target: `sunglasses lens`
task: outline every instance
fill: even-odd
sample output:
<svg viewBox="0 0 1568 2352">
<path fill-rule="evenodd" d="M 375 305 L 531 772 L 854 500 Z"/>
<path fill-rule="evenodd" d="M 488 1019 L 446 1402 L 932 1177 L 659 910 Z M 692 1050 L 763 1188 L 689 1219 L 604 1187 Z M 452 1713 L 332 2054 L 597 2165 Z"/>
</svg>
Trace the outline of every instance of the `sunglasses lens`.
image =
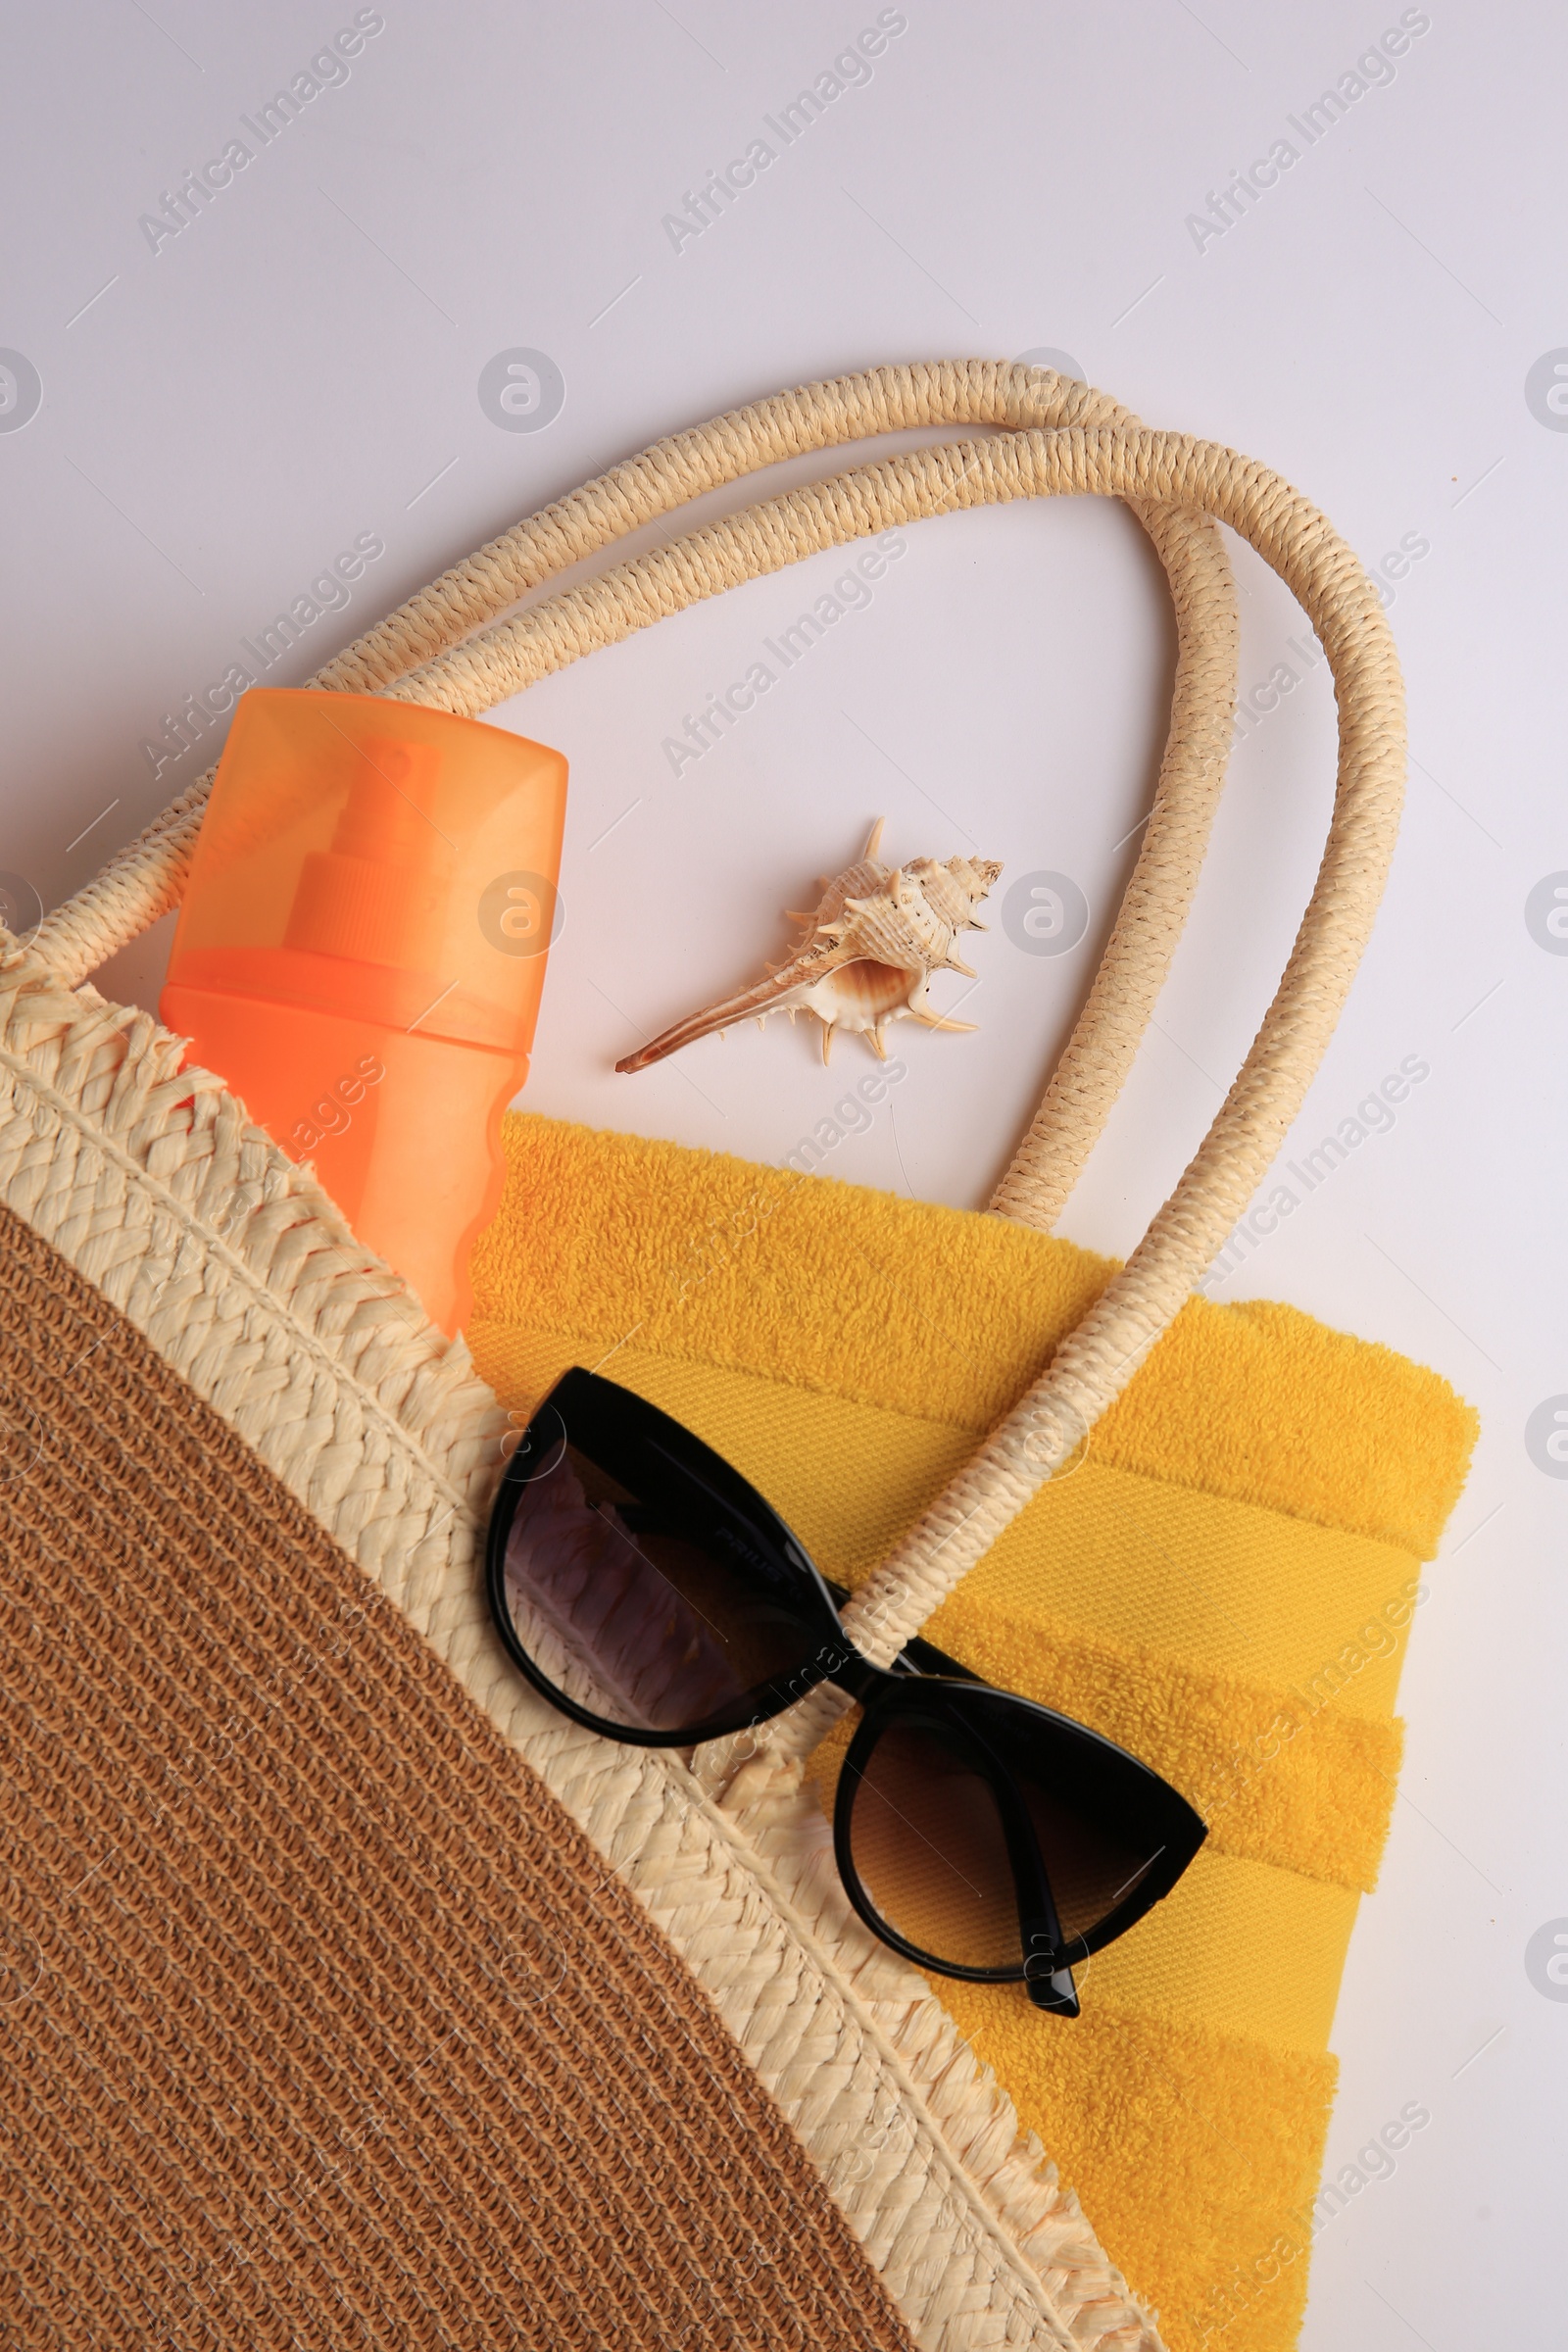
<svg viewBox="0 0 1568 2352">
<path fill-rule="evenodd" d="M 1044 1871 L 1063 1944 L 1089 1935 L 1131 1895 L 1174 1839 L 1186 1838 L 1184 1860 L 1201 1838 L 1201 1825 L 1164 1786 L 1129 1757 L 1061 1719 L 1044 1716 L 999 1694 L 977 1691 L 965 1702 L 979 1744 L 937 1728 L 892 1723 L 878 1739 L 849 1794 L 852 1860 L 874 1909 L 901 1936 L 939 1963 L 965 1969 L 1016 1969 L 1022 1960 L 1020 1906 L 1004 1811 L 1003 1782 L 1014 1790 L 1013 1834 L 1031 1837 Z"/>
<path fill-rule="evenodd" d="M 1160 1846 L 1157 1833 L 1141 1839 L 1126 1830 L 1111 1832 L 1054 1790 L 1026 1776 L 1019 1776 L 1036 1841 L 1045 1864 L 1063 1936 L 1069 1942 L 1099 1927 L 1120 1901 L 1133 1894 L 1157 1857 Z"/>
<path fill-rule="evenodd" d="M 895 1723 L 880 1737 L 853 1788 L 850 1822 L 851 1851 L 858 1877 L 875 1911 L 902 1938 L 933 1958 L 962 1968 L 1003 1969 L 1019 1958 L 1018 1907 L 1002 1816 L 989 1779 L 932 1728 Z"/>
<path fill-rule="evenodd" d="M 667 1446 L 649 1433 L 648 1415 L 620 1430 L 607 1409 L 567 1418 L 552 1403 L 543 1408 L 527 1435 L 504 1561 L 505 1601 L 516 1641 L 535 1665 L 564 1694 L 610 1727 L 707 1738 L 779 1710 L 793 1694 L 786 1687 L 822 1645 L 822 1602 L 811 1577 L 787 1558 L 765 1522 L 750 1520 L 736 1502 L 734 1475 L 719 1464 L 723 1492 L 690 1470 L 678 1431 Z"/>
</svg>

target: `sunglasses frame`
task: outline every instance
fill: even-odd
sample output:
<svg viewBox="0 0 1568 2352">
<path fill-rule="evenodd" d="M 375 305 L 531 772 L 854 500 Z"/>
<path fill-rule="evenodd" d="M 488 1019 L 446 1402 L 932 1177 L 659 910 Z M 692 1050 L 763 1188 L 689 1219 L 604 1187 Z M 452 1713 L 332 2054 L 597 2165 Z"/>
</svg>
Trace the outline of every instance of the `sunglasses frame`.
<svg viewBox="0 0 1568 2352">
<path fill-rule="evenodd" d="M 832 1827 L 836 1864 L 851 1905 L 877 1938 L 922 1968 L 970 1983 L 1023 1983 L 1034 2005 L 1067 2016 L 1079 2013 L 1070 1969 L 1124 1934 L 1175 1886 L 1207 1835 L 1203 1821 L 1172 1786 L 1115 1742 L 1038 1702 L 998 1689 L 917 1637 L 886 1670 L 865 1657 L 844 1635 L 839 1614 L 850 1593 L 825 1578 L 782 1518 L 729 1463 L 661 1409 L 599 1375 L 576 1367 L 564 1373 L 536 1408 L 506 1466 L 491 1511 L 485 1548 L 485 1585 L 492 1620 L 508 1655 L 531 1686 L 570 1720 L 622 1745 L 685 1749 L 772 1721 L 808 1690 L 827 1681 L 860 1706 L 862 1715 L 840 1767 Z M 573 1701 L 533 1660 L 518 1637 L 506 1592 L 506 1554 L 520 1494 L 555 1468 L 567 1442 L 568 1415 L 577 1427 L 599 1425 L 612 1459 L 616 1445 L 648 1444 L 743 1524 L 753 1542 L 801 1580 L 802 1620 L 814 1608 L 822 1637 L 815 1654 L 788 1676 L 771 1704 L 760 1705 L 766 1685 L 696 1725 L 662 1732 L 615 1723 Z M 856 1866 L 853 1850 L 853 1805 L 879 1740 L 894 1726 L 928 1729 L 981 1769 L 1000 1810 L 1018 1898 L 1022 1962 L 994 1967 L 967 1966 L 933 1955 L 905 1936 L 877 1912 Z M 1088 1932 L 1063 1936 L 1023 1795 L 1007 1762 L 987 1738 L 983 1714 L 1002 1706 L 1016 1729 L 1035 1727 L 1054 1749 L 1069 1748 L 1080 1770 L 1137 1792 L 1139 1810 L 1165 1832 L 1160 1845 L 1129 1893 Z"/>
</svg>

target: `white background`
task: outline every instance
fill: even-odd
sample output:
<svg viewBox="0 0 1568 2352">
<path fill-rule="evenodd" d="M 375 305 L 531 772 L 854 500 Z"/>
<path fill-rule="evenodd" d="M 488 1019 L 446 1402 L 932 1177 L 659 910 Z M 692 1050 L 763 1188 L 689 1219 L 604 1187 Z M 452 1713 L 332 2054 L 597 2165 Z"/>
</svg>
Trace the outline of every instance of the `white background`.
<svg viewBox="0 0 1568 2352">
<path fill-rule="evenodd" d="M 1482 1410 L 1486 1435 L 1415 1629 L 1403 1694 L 1410 1747 L 1380 1891 L 1362 1907 L 1334 2038 L 1343 2063 L 1331 2171 L 1414 2099 L 1433 2124 L 1318 2239 L 1305 2342 L 1316 2351 L 1557 2341 L 1568 2010 L 1530 1980 L 1526 1943 L 1568 1910 L 1563 1484 L 1526 1451 L 1527 1417 L 1568 1386 L 1561 1237 L 1565 959 L 1530 934 L 1526 895 L 1568 862 L 1560 687 L 1568 436 L 1526 404 L 1526 372 L 1568 340 L 1560 190 L 1565 19 L 1550 7 L 1433 0 L 1429 31 L 1311 149 L 1287 126 L 1400 15 L 1370 0 L 1295 9 L 1160 0 L 1084 9 L 906 0 L 907 30 L 720 220 L 676 252 L 662 220 L 876 17 L 869 1 L 585 0 L 569 8 L 387 3 L 384 31 L 196 220 L 153 253 L 137 220 L 349 21 L 351 6 L 119 0 L 57 11 L 11 4 L 0 203 L 5 258 L 0 335 L 38 370 L 42 407 L 0 444 L 7 692 L 0 866 L 56 905 L 214 756 L 194 749 L 154 775 L 143 742 L 361 532 L 387 552 L 268 680 L 296 684 L 371 619 L 504 524 L 662 434 L 781 386 L 884 361 L 1060 350 L 1151 422 L 1225 441 L 1271 464 L 1318 502 L 1370 564 L 1420 539 L 1389 605 L 1411 695 L 1411 794 L 1390 895 L 1347 1016 L 1286 1156 L 1311 1148 L 1409 1055 L 1431 1076 L 1214 1294 L 1275 1296 L 1438 1367 Z M 501 715 L 570 757 L 564 908 L 526 1102 L 534 1108 L 779 1160 L 870 1064 L 849 1040 L 824 1072 L 808 1026 L 742 1030 L 633 1079 L 610 1069 L 640 1036 L 738 986 L 787 938 L 778 911 L 854 856 L 878 813 L 894 858 L 964 850 L 1075 877 L 1094 910 L 1089 937 L 1065 956 L 1020 954 L 998 919 L 975 945 L 974 1038 L 899 1031 L 907 1078 L 828 1164 L 845 1178 L 977 1205 L 1005 1159 L 1103 939 L 1160 744 L 1171 637 L 1158 569 L 1123 512 L 1086 500 L 922 524 L 875 591 L 705 759 L 673 776 L 662 743 L 844 567 L 838 558 L 752 585 L 543 684 Z M 1320 845 L 1332 773 L 1333 703 L 1320 666 L 1239 750 L 1197 912 L 1143 1056 L 1064 1225 L 1092 1246 L 1129 1248 L 1201 1135 L 1276 981 Z M 564 407 L 544 431 L 498 430 L 476 397 L 485 362 L 514 346 L 546 351 L 564 376 Z M 1244 690 L 1266 678 L 1301 620 L 1273 577 L 1243 549 Z M 1281 136 L 1304 151 L 1250 214 L 1200 249 L 1186 217 Z M 167 939 L 153 938 L 105 982 L 152 1004 Z"/>
</svg>

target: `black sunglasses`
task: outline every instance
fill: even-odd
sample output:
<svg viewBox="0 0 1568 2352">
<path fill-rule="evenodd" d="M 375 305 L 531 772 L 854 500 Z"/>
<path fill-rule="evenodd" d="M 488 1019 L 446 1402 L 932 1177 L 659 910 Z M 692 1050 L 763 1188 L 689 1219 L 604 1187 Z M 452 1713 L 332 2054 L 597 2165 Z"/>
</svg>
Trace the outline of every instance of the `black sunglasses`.
<svg viewBox="0 0 1568 2352">
<path fill-rule="evenodd" d="M 1039 1704 L 993 1688 L 922 1641 L 911 1641 L 888 1671 L 871 1664 L 845 1637 L 838 1612 L 849 1594 L 826 1581 L 771 1506 L 718 1455 L 655 1406 L 598 1375 L 570 1369 L 539 1407 L 506 1468 L 489 1524 L 486 1570 L 489 1604 L 504 1645 L 526 1678 L 565 1715 L 614 1740 L 645 1746 L 693 1746 L 769 1721 L 825 1679 L 853 1697 L 863 1711 L 840 1770 L 834 1808 L 835 1858 L 849 1898 L 868 1929 L 906 1958 L 941 1974 L 977 1982 L 1023 1981 L 1035 2006 L 1066 2016 L 1079 2014 L 1071 1968 L 1124 1933 L 1175 1885 L 1206 1836 L 1204 1822 L 1170 1785 L 1111 1741 Z"/>
</svg>

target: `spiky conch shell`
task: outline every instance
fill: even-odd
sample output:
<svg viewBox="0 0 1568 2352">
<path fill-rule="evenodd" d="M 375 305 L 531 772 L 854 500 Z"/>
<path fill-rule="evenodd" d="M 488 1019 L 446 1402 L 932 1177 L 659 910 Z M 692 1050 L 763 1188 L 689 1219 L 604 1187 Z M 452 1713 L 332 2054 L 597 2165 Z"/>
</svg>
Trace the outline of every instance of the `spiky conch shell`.
<svg viewBox="0 0 1568 2352">
<path fill-rule="evenodd" d="M 795 915 L 807 928 L 788 960 L 755 986 L 680 1021 L 615 1065 L 621 1073 L 643 1069 L 696 1040 L 748 1018 L 779 1010 L 811 1012 L 823 1023 L 823 1060 L 827 1062 L 835 1027 L 864 1034 L 880 1058 L 886 1054 L 883 1031 L 889 1021 L 909 1016 L 932 1028 L 966 1031 L 975 1025 L 939 1016 L 925 1002 L 929 980 L 941 969 L 975 976 L 954 952 L 960 932 L 982 928 L 973 911 L 1001 875 L 1001 862 L 956 858 L 943 861 L 918 858 L 894 870 L 883 867 L 875 858 L 884 824 L 878 820 L 860 859 L 829 882 L 814 912 Z"/>
</svg>

